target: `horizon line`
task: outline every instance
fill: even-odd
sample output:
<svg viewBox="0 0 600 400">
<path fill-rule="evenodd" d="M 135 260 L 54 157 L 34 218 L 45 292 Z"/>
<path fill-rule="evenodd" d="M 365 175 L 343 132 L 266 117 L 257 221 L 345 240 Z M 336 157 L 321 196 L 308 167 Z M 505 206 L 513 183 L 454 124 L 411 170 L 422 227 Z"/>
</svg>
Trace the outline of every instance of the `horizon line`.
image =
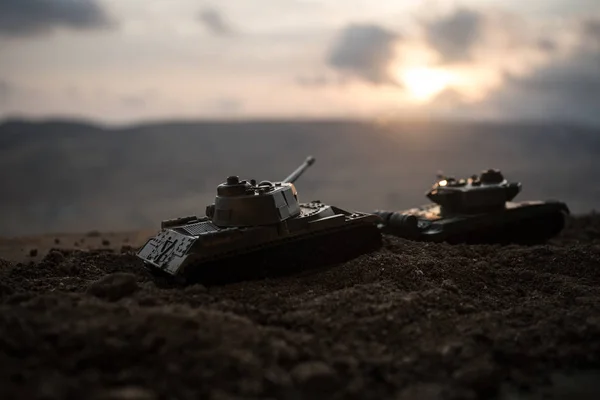
<svg viewBox="0 0 600 400">
<path fill-rule="evenodd" d="M 505 125 L 534 126 L 541 126 L 556 125 L 564 127 L 581 127 L 589 129 L 600 129 L 600 125 L 576 121 L 564 121 L 558 120 L 552 121 L 537 119 L 508 119 L 504 120 L 498 119 L 475 118 L 427 117 L 419 116 L 409 117 L 405 116 L 399 117 L 392 117 L 326 116 L 269 117 L 265 116 L 245 117 L 180 117 L 148 119 L 126 122 L 108 122 L 80 116 L 60 115 L 35 117 L 14 115 L 0 118 L 0 128 L 11 123 L 38 124 L 49 124 L 58 123 L 87 125 L 93 127 L 116 129 L 150 126 L 154 125 L 183 124 L 189 125 L 194 124 L 229 124 L 236 125 L 243 124 L 312 123 L 367 123 L 375 125 L 400 124 L 421 124 L 425 123 L 440 124 Z"/>
</svg>

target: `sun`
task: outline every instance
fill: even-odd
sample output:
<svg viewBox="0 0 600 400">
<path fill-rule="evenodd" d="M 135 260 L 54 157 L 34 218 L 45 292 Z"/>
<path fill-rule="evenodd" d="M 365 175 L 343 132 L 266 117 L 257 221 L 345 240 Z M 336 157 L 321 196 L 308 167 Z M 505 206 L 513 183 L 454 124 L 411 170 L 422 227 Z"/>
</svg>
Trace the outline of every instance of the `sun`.
<svg viewBox="0 0 600 400">
<path fill-rule="evenodd" d="M 423 67 L 424 68 L 412 68 L 406 69 L 400 72 L 399 77 L 401 82 L 406 88 L 413 98 L 419 101 L 425 101 L 429 100 L 447 88 L 451 77 L 449 73 L 443 69 L 439 69 Z"/>
</svg>

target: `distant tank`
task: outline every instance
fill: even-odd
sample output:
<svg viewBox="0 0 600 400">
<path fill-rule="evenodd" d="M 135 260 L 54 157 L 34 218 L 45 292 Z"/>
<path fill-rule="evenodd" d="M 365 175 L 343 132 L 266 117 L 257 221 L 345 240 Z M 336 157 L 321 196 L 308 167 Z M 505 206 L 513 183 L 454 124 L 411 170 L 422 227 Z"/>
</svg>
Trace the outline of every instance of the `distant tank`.
<svg viewBox="0 0 600 400">
<path fill-rule="evenodd" d="M 499 170 L 490 169 L 466 179 L 440 176 L 426 196 L 435 203 L 403 211 L 394 212 L 388 211 L 375 211 L 384 221 L 378 225 L 382 232 L 413 240 L 456 243 L 511 243 L 532 244 L 544 242 L 556 235 L 563 229 L 569 210 L 565 203 L 554 201 L 530 201 L 516 202 L 512 201 L 521 190 L 521 183 L 507 181 Z"/>
<path fill-rule="evenodd" d="M 214 203 L 206 207 L 206 217 L 192 216 L 163 221 L 160 232 L 141 247 L 137 254 L 152 271 L 183 278 L 183 280 L 198 279 L 221 281 L 231 281 L 268 275 L 277 275 L 288 269 L 302 269 L 302 262 L 312 263 L 330 260 L 342 261 L 375 249 L 381 245 L 381 234 L 375 225 L 382 220 L 376 215 L 358 212 L 351 212 L 316 201 L 300 204 L 294 183 L 316 159 L 309 156 L 305 162 L 281 182 L 241 180 L 236 176 L 231 176 L 217 187 L 217 194 Z"/>
</svg>

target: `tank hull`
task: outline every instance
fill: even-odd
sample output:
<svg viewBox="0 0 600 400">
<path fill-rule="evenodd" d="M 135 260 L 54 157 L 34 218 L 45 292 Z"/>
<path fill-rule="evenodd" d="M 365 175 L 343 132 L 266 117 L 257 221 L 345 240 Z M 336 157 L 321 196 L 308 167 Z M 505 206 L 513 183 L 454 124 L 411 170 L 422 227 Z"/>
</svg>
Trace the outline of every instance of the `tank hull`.
<svg viewBox="0 0 600 400">
<path fill-rule="evenodd" d="M 186 217 L 184 224 L 176 224 L 166 227 L 142 246 L 137 254 L 151 271 L 156 273 L 191 280 L 235 280 L 243 275 L 253 275 L 256 269 L 273 271 L 295 263 L 299 258 L 303 242 L 312 242 L 314 247 L 326 242 L 335 247 L 336 240 L 340 240 L 350 232 L 355 236 L 361 231 L 368 234 L 369 240 L 360 240 L 350 249 L 354 252 L 364 241 L 364 252 L 370 251 L 381 245 L 380 231 L 372 228 L 382 220 L 377 216 L 365 213 L 351 212 L 317 202 L 300 204 L 301 214 L 297 217 L 288 219 L 277 224 L 251 227 L 220 228 L 214 225 L 208 217 L 191 219 Z M 279 248 L 287 248 L 284 253 L 279 252 Z M 303 248 L 304 253 L 312 248 Z"/>
<path fill-rule="evenodd" d="M 505 208 L 491 212 L 471 214 L 459 214 L 443 215 L 439 205 L 431 204 L 395 213 L 404 216 L 415 216 L 418 222 L 415 228 L 402 223 L 385 223 L 394 220 L 389 218 L 390 212 L 376 210 L 375 214 L 380 215 L 385 222 L 378 225 L 382 232 L 412 240 L 435 242 L 462 243 L 536 244 L 545 242 L 560 233 L 564 227 L 569 210 L 565 203 L 554 201 L 528 201 L 526 202 L 507 202 Z"/>
</svg>

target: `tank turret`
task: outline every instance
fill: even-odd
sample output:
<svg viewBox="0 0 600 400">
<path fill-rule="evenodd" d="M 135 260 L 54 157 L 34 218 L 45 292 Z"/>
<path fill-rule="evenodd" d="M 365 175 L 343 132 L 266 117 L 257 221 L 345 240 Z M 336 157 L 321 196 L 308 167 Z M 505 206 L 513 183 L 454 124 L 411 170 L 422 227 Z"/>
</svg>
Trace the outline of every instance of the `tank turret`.
<svg viewBox="0 0 600 400">
<path fill-rule="evenodd" d="M 499 170 L 495 169 L 483 170 L 480 175 L 474 175 L 467 179 L 456 179 L 452 177 L 446 177 L 440 176 L 438 181 L 434 184 L 432 188 L 426 195 L 429 199 L 440 206 L 443 214 L 456 213 L 477 213 L 491 211 L 505 208 L 506 202 L 512 201 L 521 190 L 521 184 L 518 182 L 508 182 Z"/>
<path fill-rule="evenodd" d="M 315 159 L 309 156 L 303 164 L 281 182 L 262 181 L 257 184 L 255 180 L 240 180 L 238 176 L 229 176 L 226 181 L 217 187 L 217 193 L 214 204 L 208 206 L 205 213 L 217 227 L 243 227 L 275 224 L 297 216 L 301 213 L 296 189 L 293 183 L 314 163 Z"/>
</svg>

